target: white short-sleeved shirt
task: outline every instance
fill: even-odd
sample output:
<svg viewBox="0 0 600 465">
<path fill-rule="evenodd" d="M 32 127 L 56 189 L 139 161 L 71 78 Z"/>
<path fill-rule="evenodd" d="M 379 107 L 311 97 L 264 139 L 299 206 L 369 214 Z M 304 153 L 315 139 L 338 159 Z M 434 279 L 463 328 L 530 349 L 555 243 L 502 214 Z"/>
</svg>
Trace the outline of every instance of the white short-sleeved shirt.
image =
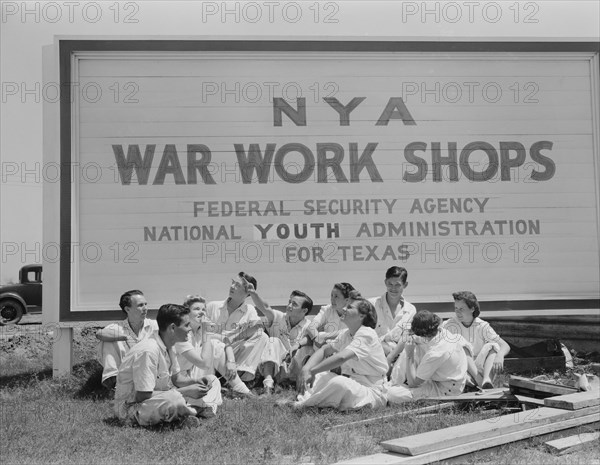
<svg viewBox="0 0 600 465">
<path fill-rule="evenodd" d="M 206 307 L 206 313 L 209 320 L 216 325 L 215 332 L 223 334 L 227 331 L 233 331 L 243 325 L 255 323 L 260 323 L 261 321 L 254 306 L 245 302 L 233 312 L 230 315 L 227 309 L 227 300 L 223 301 L 213 301 L 208 303 Z"/>
<path fill-rule="evenodd" d="M 194 368 L 194 364 L 185 358 L 183 354 L 191 350 L 197 349 L 201 349 L 203 340 L 203 333 L 201 328 L 196 332 L 190 331 L 187 341 L 183 342 L 179 342 L 174 344 L 174 349 L 181 372 L 187 373 Z"/>
<path fill-rule="evenodd" d="M 325 306 L 322 306 L 318 314 L 313 319 L 310 326 L 319 333 L 316 340 L 320 343 L 323 343 L 327 334 L 335 333 L 346 328 L 336 310 L 330 304 Z"/>
<path fill-rule="evenodd" d="M 347 328 L 329 345 L 337 352 L 347 349 L 353 352 L 357 358 L 346 361 L 342 366 L 342 373 L 351 377 L 355 375 L 366 377 L 374 383 L 381 380 L 387 374 L 388 368 L 387 360 L 382 345 L 376 332 L 371 328 L 362 325 L 352 337 Z"/>
<path fill-rule="evenodd" d="M 406 334 L 410 328 L 412 320 L 416 312 L 415 306 L 403 298 L 398 305 L 402 308 L 397 307 L 395 316 L 393 315 L 386 298 L 386 292 L 382 296 L 369 299 L 376 309 L 377 317 L 376 333 L 382 338 L 392 331 L 390 339 L 397 343 L 405 332 Z"/>
<path fill-rule="evenodd" d="M 123 343 L 129 351 L 130 349 L 139 342 L 151 336 L 153 333 L 158 332 L 158 325 L 156 321 L 148 318 L 144 319 L 143 325 L 138 336 L 132 329 L 126 317 L 124 320 L 107 325 L 104 329 L 109 331 L 111 330 L 115 331 L 115 335 L 119 329 L 127 335 L 127 341 L 118 341 Z"/>
<path fill-rule="evenodd" d="M 417 344 L 420 350 L 415 353 L 417 363 L 416 376 L 421 379 L 440 382 L 453 381 L 463 381 L 467 368 L 467 358 L 461 344 L 453 341 L 452 335 L 447 334 L 446 330 L 441 329 L 437 336 L 428 342 Z M 422 354 L 421 358 L 416 353 Z"/>
<path fill-rule="evenodd" d="M 134 401 L 136 391 L 146 392 L 159 391 L 164 391 L 174 388 L 171 376 L 181 371 L 175 354 L 167 349 L 159 334 L 155 333 L 148 338 L 135 345 L 123 359 L 117 378 L 115 397 L 115 404 L 121 404 Z"/>
<path fill-rule="evenodd" d="M 485 343 L 499 343 L 500 337 L 490 325 L 489 323 L 477 317 L 474 320 L 470 327 L 465 327 L 456 317 L 452 317 L 442 323 L 442 327 L 453 334 L 459 334 L 472 345 L 474 358 L 475 356 L 476 358 Z"/>
<path fill-rule="evenodd" d="M 277 310 L 273 310 L 274 316 L 270 326 L 266 327 L 266 329 L 270 337 L 279 338 L 283 343 L 285 347 L 289 350 L 291 346 L 298 344 L 301 338 L 305 335 L 308 328 L 311 323 L 311 321 L 305 317 L 298 323 L 294 327 L 290 327 L 290 323 L 285 313 Z"/>
</svg>

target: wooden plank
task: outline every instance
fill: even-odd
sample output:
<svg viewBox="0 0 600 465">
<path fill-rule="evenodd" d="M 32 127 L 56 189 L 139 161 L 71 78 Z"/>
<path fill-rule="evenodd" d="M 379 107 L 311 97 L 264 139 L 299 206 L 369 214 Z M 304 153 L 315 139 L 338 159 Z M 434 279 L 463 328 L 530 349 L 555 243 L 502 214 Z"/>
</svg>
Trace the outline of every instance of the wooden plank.
<svg viewBox="0 0 600 465">
<path fill-rule="evenodd" d="M 509 383 L 509 387 L 525 388 L 534 391 L 556 395 L 562 395 L 577 392 L 575 388 L 567 386 L 549 383 L 542 381 L 535 381 L 525 378 L 517 376 L 510 376 Z"/>
<path fill-rule="evenodd" d="M 494 388 L 496 389 L 491 389 L 473 393 L 465 393 L 454 396 L 444 396 L 419 399 L 421 401 L 462 401 L 469 402 L 474 401 L 497 400 L 515 400 L 515 399 L 507 388 Z"/>
<path fill-rule="evenodd" d="M 479 439 L 493 438 L 497 436 L 520 431 L 537 426 L 592 414 L 600 412 L 600 406 L 596 406 L 578 410 L 570 411 L 545 407 L 470 423 L 392 440 L 382 442 L 381 446 L 386 450 L 402 454 L 413 455 L 418 455 L 445 448 L 468 443 L 475 437 Z"/>
<path fill-rule="evenodd" d="M 400 417 L 407 414 L 414 415 L 420 415 L 429 412 L 438 412 L 436 411 L 454 407 L 453 403 L 450 402 L 416 409 L 405 410 L 391 414 L 363 420 L 331 426 L 324 429 L 326 431 L 352 426 L 357 426 L 372 423 L 377 421 Z"/>
<path fill-rule="evenodd" d="M 519 402 L 519 403 L 540 406 L 540 407 L 545 406 L 544 401 L 543 399 L 539 399 L 522 395 L 515 395 L 515 396 Z"/>
<path fill-rule="evenodd" d="M 386 465 L 425 464 L 465 455 L 478 451 L 529 438 L 600 421 L 600 413 L 596 413 L 549 423 L 506 434 L 484 439 L 477 436 L 478 440 L 415 456 L 390 452 L 375 454 L 368 456 L 359 457 L 340 462 L 337 465 L 362 465 L 379 464 Z"/>
<path fill-rule="evenodd" d="M 557 455 L 564 455 L 578 450 L 584 448 L 588 443 L 597 442 L 600 437 L 600 432 L 592 432 L 590 433 L 583 433 L 563 438 L 561 438 L 545 442 L 546 445 L 549 451 Z"/>
<path fill-rule="evenodd" d="M 580 392 L 544 399 L 544 405 L 548 407 L 558 408 L 562 409 L 575 410 L 596 405 L 600 405 L 600 393 L 596 388 L 595 390 Z"/>
</svg>

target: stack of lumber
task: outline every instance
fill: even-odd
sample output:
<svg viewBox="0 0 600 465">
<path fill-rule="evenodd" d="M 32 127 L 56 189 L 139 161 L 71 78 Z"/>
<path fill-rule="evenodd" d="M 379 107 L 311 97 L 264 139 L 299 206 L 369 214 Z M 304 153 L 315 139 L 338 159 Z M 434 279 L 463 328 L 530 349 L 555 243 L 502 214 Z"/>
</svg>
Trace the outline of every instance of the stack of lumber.
<svg viewBox="0 0 600 465">
<path fill-rule="evenodd" d="M 600 392 L 596 389 L 590 391 L 573 393 L 544 399 L 544 406 L 569 410 L 577 410 L 588 407 L 599 405 Z"/>
<path fill-rule="evenodd" d="M 348 465 L 369 464 L 424 464 L 460 456 L 504 444 L 588 424 L 600 422 L 600 396 L 597 390 L 589 392 L 573 393 L 543 400 L 544 404 L 556 407 L 546 406 L 535 409 L 476 422 L 382 442 L 382 446 L 387 452 L 352 459 L 339 463 Z"/>
<path fill-rule="evenodd" d="M 541 399 L 559 395 L 578 393 L 578 389 L 573 387 L 560 384 L 552 383 L 545 381 L 533 380 L 517 376 L 510 376 L 509 385 L 511 393 L 534 398 Z"/>
</svg>

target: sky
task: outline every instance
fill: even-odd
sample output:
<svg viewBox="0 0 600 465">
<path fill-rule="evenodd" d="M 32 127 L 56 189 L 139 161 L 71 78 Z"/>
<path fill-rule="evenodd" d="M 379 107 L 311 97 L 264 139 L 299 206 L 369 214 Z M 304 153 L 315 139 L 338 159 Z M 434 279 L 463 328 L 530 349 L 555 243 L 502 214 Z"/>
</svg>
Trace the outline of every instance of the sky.
<svg viewBox="0 0 600 465">
<path fill-rule="evenodd" d="M 0 117 L 0 284 L 18 280 L 18 270 L 23 264 L 42 262 L 44 252 L 42 214 L 43 181 L 53 182 L 53 174 L 43 163 L 43 103 L 53 99 L 51 86 L 45 86 L 42 77 L 42 47 L 53 44 L 56 36 L 123 38 L 134 36 L 200 39 L 260 39 L 271 40 L 342 39 L 363 40 L 484 41 L 598 41 L 600 37 L 600 1 L 482 1 L 434 2 L 390 1 L 304 1 L 206 2 L 196 1 L 113 1 L 1 2 L 0 43 L 0 78 L 2 86 Z"/>
</svg>

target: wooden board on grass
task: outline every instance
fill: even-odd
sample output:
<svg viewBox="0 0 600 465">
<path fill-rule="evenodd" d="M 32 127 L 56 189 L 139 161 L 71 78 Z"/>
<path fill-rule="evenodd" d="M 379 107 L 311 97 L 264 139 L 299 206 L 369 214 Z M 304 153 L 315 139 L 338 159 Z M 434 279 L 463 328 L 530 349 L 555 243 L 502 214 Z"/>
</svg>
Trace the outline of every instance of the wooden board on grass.
<svg viewBox="0 0 600 465">
<path fill-rule="evenodd" d="M 543 399 L 539 399 L 522 395 L 515 395 L 515 396 L 519 402 L 519 403 L 523 404 L 534 405 L 540 407 L 541 407 L 545 406 L 544 401 Z"/>
<path fill-rule="evenodd" d="M 442 410 L 450 408 L 454 406 L 454 404 L 450 402 L 436 405 L 402 411 L 390 414 L 362 420 L 335 425 L 324 429 L 326 431 L 342 428 L 366 425 L 374 422 L 388 420 L 392 418 L 398 418 L 405 415 L 420 416 L 425 413 L 430 412 L 434 415 L 438 414 Z"/>
<path fill-rule="evenodd" d="M 505 388 L 496 388 L 494 389 L 484 390 L 480 392 L 475 392 L 465 393 L 454 396 L 450 396 L 430 397 L 418 400 L 425 401 L 463 401 L 467 402 L 493 400 L 515 400 L 514 396 L 511 395 L 510 391 Z"/>
<path fill-rule="evenodd" d="M 386 450 L 402 454 L 413 455 L 418 455 L 445 448 L 470 443 L 475 438 L 482 440 L 520 431 L 538 426 L 593 414 L 600 413 L 600 406 L 596 406 L 572 411 L 544 407 L 514 414 L 497 417 L 462 425 L 446 428 L 397 439 L 382 442 L 381 446 Z"/>
<path fill-rule="evenodd" d="M 590 391 L 577 392 L 575 393 L 548 398 L 544 400 L 544 405 L 548 407 L 565 409 L 570 410 L 575 410 L 593 406 L 600 405 L 600 392 L 596 389 Z"/>
<path fill-rule="evenodd" d="M 557 395 L 571 394 L 578 391 L 575 388 L 568 386 L 550 383 L 542 381 L 533 381 L 533 380 L 517 376 L 510 376 L 509 383 L 512 391 L 515 388 L 523 388 L 531 391 L 535 391 L 546 394 Z"/>
<path fill-rule="evenodd" d="M 562 455 L 577 451 L 578 450 L 593 442 L 597 442 L 600 438 L 600 432 L 592 432 L 590 433 L 583 433 L 563 438 L 561 438 L 545 442 L 546 445 L 549 451 L 557 455 Z"/>
<path fill-rule="evenodd" d="M 338 465 L 373 465 L 378 464 L 385 465 L 426 464 L 464 455 L 509 443 L 587 424 L 600 422 L 600 414 L 597 410 L 595 413 L 548 423 L 543 425 L 533 426 L 522 430 L 483 439 L 476 435 L 471 437 L 477 440 L 421 454 L 416 456 L 390 452 L 370 455 L 338 462 Z"/>
</svg>

